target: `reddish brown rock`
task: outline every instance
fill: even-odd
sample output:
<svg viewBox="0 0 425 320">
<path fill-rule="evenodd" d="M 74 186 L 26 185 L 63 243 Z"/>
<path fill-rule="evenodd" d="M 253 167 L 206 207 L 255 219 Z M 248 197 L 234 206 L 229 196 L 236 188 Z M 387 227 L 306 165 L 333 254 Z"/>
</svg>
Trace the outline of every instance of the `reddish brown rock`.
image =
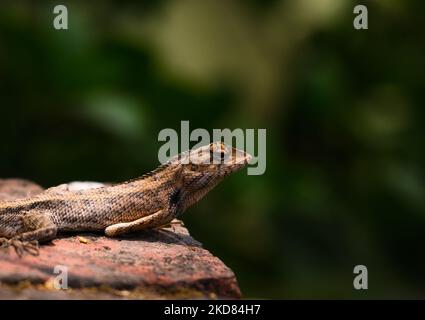
<svg viewBox="0 0 425 320">
<path fill-rule="evenodd" d="M 29 197 L 33 196 L 43 191 L 42 187 L 32 182 L 26 180 L 18 179 L 0 179 L 0 200 L 10 200 Z"/>
<path fill-rule="evenodd" d="M 201 244 L 192 238 L 184 226 L 175 225 L 167 229 L 145 231 L 137 234 L 116 239 L 107 238 L 102 235 L 83 233 L 76 235 L 63 235 L 49 244 L 42 246 L 39 256 L 26 255 L 20 259 L 11 249 L 7 252 L 0 251 L 0 298 L 73 299 L 87 298 L 92 299 L 115 298 L 240 298 L 240 291 L 234 273 L 217 258 L 203 248 Z M 55 277 L 54 270 L 55 266 L 65 266 L 68 271 L 68 290 L 56 290 L 52 284 Z M 19 185 L 15 179 L 14 185 Z M 22 191 L 15 194 L 22 195 Z"/>
</svg>

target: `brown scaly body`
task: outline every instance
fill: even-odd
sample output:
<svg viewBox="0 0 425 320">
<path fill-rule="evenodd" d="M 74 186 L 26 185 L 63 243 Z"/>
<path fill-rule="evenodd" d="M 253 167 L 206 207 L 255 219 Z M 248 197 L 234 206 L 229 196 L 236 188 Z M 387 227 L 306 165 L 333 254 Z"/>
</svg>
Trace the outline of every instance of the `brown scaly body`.
<svg viewBox="0 0 425 320">
<path fill-rule="evenodd" d="M 169 223 L 202 197 L 226 176 L 244 167 L 251 158 L 249 154 L 220 143 L 214 143 L 208 146 L 201 147 L 193 151 L 180 154 L 155 170 L 135 180 L 112 186 L 79 191 L 64 191 L 62 186 L 49 189 L 34 197 L 20 200 L 0 202 L 0 243 L 2 247 L 13 246 L 19 255 L 25 250 L 31 253 L 38 253 L 38 242 L 48 241 L 54 239 L 59 231 L 104 231 L 106 235 L 112 237 L 139 230 L 160 227 Z"/>
</svg>

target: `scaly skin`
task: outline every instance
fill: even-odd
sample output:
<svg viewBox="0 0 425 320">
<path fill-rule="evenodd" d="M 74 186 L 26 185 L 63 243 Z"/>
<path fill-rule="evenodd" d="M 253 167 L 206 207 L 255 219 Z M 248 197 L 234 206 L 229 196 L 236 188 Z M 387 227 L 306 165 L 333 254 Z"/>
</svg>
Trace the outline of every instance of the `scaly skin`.
<svg viewBox="0 0 425 320">
<path fill-rule="evenodd" d="M 38 254 L 38 242 L 50 241 L 55 238 L 58 232 L 65 231 L 104 231 L 106 235 L 112 237 L 140 230 L 160 227 L 168 224 L 182 213 L 190 206 L 198 201 L 224 178 L 246 166 L 251 156 L 244 152 L 227 146 L 221 143 L 214 143 L 189 152 L 185 152 L 173 158 L 153 171 L 137 179 L 112 186 L 80 191 L 71 191 L 65 190 L 63 185 L 49 189 L 34 197 L 20 200 L 0 202 L 0 241 L 1 247 L 14 247 L 19 256 L 25 251 L 34 254 Z"/>
</svg>

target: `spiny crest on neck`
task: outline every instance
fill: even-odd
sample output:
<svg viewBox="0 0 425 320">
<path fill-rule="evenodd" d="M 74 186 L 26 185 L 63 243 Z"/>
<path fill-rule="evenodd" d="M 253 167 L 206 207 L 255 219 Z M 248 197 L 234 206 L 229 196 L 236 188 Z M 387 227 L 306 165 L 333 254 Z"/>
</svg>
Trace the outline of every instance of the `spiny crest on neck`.
<svg viewBox="0 0 425 320">
<path fill-rule="evenodd" d="M 140 181 L 154 176 L 159 174 L 165 170 L 169 168 L 174 164 L 178 164 L 180 160 L 190 154 L 190 150 L 186 151 L 176 155 L 171 158 L 166 162 L 162 164 L 155 169 L 147 173 L 146 173 L 139 177 L 125 181 L 125 182 L 118 184 L 128 184 L 134 182 Z"/>
</svg>

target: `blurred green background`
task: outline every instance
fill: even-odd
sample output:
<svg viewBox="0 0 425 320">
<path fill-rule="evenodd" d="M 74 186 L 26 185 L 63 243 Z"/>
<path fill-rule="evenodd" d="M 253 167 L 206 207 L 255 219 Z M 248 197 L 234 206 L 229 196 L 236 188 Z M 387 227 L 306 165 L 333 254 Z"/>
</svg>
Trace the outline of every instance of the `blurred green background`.
<svg viewBox="0 0 425 320">
<path fill-rule="evenodd" d="M 409 0 L 363 1 L 369 8 L 369 30 L 359 31 L 353 29 L 353 7 L 360 2 L 344 0 L 244 0 L 80 1 L 29 1 L 2 1 L 0 8 L 0 83 L 1 137 L 0 177 L 20 177 L 33 180 L 46 187 L 74 180 L 119 181 L 138 176 L 158 166 L 158 132 L 165 128 L 180 129 L 180 120 L 189 120 L 191 128 L 267 128 L 267 172 L 260 176 L 246 176 L 246 170 L 228 179 L 183 216 L 191 234 L 235 271 L 245 298 L 344 298 L 425 297 L 425 259 L 423 247 L 425 240 L 424 122 L 425 82 L 425 2 Z M 53 30 L 53 6 L 64 3 L 69 9 L 69 31 Z M 369 272 L 369 291 L 353 290 L 353 267 L 359 264 L 367 265 Z"/>
</svg>

